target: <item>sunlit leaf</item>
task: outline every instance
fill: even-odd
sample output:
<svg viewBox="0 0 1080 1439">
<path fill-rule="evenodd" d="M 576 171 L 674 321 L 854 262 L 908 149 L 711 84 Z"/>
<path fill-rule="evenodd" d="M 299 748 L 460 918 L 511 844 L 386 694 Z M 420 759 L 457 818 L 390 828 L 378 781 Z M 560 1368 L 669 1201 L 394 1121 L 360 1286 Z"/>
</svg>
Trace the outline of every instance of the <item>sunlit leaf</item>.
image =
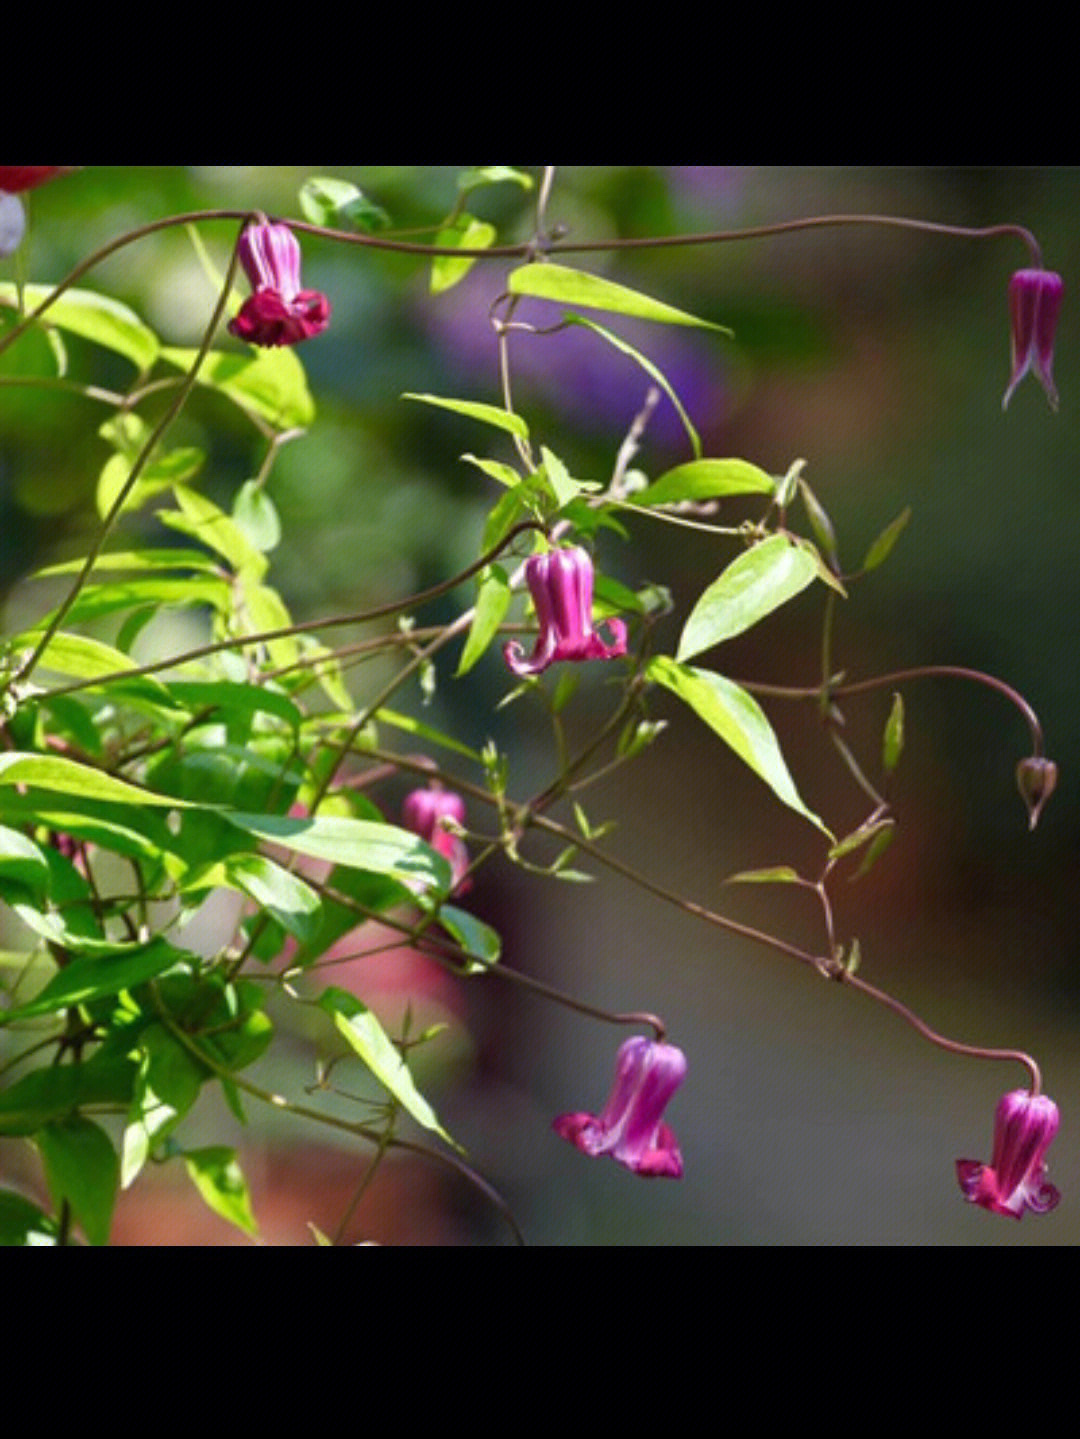
<svg viewBox="0 0 1080 1439">
<path fill-rule="evenodd" d="M 160 343 L 152 329 L 128 307 L 108 296 L 85 290 L 74 288 L 65 291 L 47 310 L 40 323 L 57 327 L 122 355 L 133 362 L 140 371 L 150 370 L 159 355 Z M 28 284 L 23 289 L 26 311 L 34 310 L 54 292 L 50 285 Z M 18 292 L 13 282 L 0 282 L 0 306 L 18 308 Z"/>
<path fill-rule="evenodd" d="M 717 674 L 678 663 L 667 656 L 656 656 L 647 665 L 646 677 L 668 689 L 690 707 L 772 790 L 783 803 L 806 818 L 831 839 L 831 835 L 819 817 L 809 810 L 800 797 L 784 760 L 776 737 L 766 717 L 752 696 L 732 681 Z"/>
<path fill-rule="evenodd" d="M 507 287 L 510 293 L 663 323 L 706 328 L 730 334 L 724 327 L 698 318 L 655 299 L 604 278 L 552 263 L 531 263 L 511 271 L 507 279 Z"/>
<path fill-rule="evenodd" d="M 212 1211 L 253 1238 L 258 1235 L 258 1228 L 252 1209 L 248 1186 L 234 1150 L 223 1147 L 209 1147 L 185 1152 L 184 1159 L 187 1171 L 198 1192 Z"/>
<path fill-rule="evenodd" d="M 298 198 L 302 213 L 312 224 L 331 229 L 348 229 L 367 234 L 386 228 L 392 220 L 385 210 L 367 197 L 352 183 L 329 177 L 318 176 L 309 178 L 301 187 Z"/>
<path fill-rule="evenodd" d="M 416 1087 L 414 1080 L 400 1052 L 389 1039 L 376 1016 L 352 994 L 332 986 L 322 994 L 318 1003 L 333 1019 L 336 1027 L 368 1069 L 384 1087 L 421 1126 L 438 1134 L 448 1143 L 457 1148 L 450 1136 L 440 1123 L 432 1107 Z"/>
<path fill-rule="evenodd" d="M 677 466 L 664 474 L 652 484 L 628 497 L 630 503 L 645 507 L 689 501 L 703 501 L 741 494 L 773 494 L 775 486 L 773 479 L 758 467 L 742 459 L 717 459 L 705 458 Z"/>
<path fill-rule="evenodd" d="M 498 236 L 494 225 L 466 214 L 458 216 L 453 226 L 438 231 L 434 243 L 439 248 L 458 248 L 468 250 L 481 250 L 489 248 Z M 440 255 L 433 257 L 430 281 L 431 294 L 440 294 L 450 289 L 467 275 L 477 261 L 474 256 L 453 257 Z"/>
<path fill-rule="evenodd" d="M 493 564 L 485 569 L 479 577 L 478 595 L 472 622 L 456 673 L 456 678 L 468 673 L 487 650 L 506 614 L 511 601 L 511 592 L 507 575 L 501 566 Z"/>
<path fill-rule="evenodd" d="M 528 428 L 525 421 L 518 415 L 485 403 L 445 398 L 423 393 L 406 392 L 401 397 L 447 410 L 506 431 L 520 438 L 527 438 Z"/>
<path fill-rule="evenodd" d="M 206 355 L 198 372 L 196 384 L 219 391 L 242 409 L 253 412 L 280 430 L 308 427 L 315 419 L 315 408 L 302 364 L 289 347 L 257 349 L 243 355 L 211 351 Z M 190 371 L 197 354 L 195 350 L 170 347 L 162 350 L 161 358 L 184 371 Z"/>
<path fill-rule="evenodd" d="M 792 544 L 784 535 L 774 535 L 739 555 L 698 600 L 683 630 L 677 653 L 679 662 L 692 658 L 719 643 L 745 631 L 809 586 L 817 576 L 817 566 L 813 558 L 803 547 Z"/>
</svg>

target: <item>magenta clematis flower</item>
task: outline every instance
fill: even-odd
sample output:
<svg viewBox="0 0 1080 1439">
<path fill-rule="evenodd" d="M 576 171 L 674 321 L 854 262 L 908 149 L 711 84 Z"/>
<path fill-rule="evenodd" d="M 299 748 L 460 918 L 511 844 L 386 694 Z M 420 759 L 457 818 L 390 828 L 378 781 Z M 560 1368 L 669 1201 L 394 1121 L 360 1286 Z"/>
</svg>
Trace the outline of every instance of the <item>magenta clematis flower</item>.
<svg viewBox="0 0 1080 1439">
<path fill-rule="evenodd" d="M 1012 375 L 1003 399 L 1003 409 L 1007 407 L 1014 391 L 1022 378 L 1032 369 L 1042 386 L 1053 409 L 1058 409 L 1058 395 L 1052 375 L 1054 339 L 1064 291 L 1063 281 L 1059 274 L 1039 269 L 1028 269 L 1015 272 L 1009 284 L 1012 360 Z"/>
<path fill-rule="evenodd" d="M 70 166 L 0 166 L 0 191 L 12 194 L 28 190 L 80 167 Z"/>
<path fill-rule="evenodd" d="M 287 225 L 263 222 L 247 226 L 238 243 L 239 259 L 253 287 L 253 293 L 228 325 L 229 331 L 239 338 L 264 347 L 292 345 L 321 333 L 329 324 L 330 306 L 325 294 L 300 289 L 300 267 L 301 253 L 299 243 Z"/>
<path fill-rule="evenodd" d="M 589 554 L 581 547 L 569 547 L 530 557 L 525 566 L 525 576 L 533 601 L 540 629 L 534 653 L 526 661 L 521 645 L 514 641 L 506 642 L 503 651 L 506 663 L 519 676 L 538 674 L 554 662 L 562 660 L 578 661 L 613 658 L 626 653 L 626 626 L 620 618 L 606 620 L 612 639 L 607 643 L 592 626 L 593 565 Z"/>
<path fill-rule="evenodd" d="M 466 886 L 462 886 L 461 881 L 469 866 L 469 857 L 465 843 L 458 835 L 451 833 L 443 821 L 447 820 L 464 827 L 466 811 L 462 797 L 454 792 L 432 787 L 411 792 L 403 803 L 403 825 L 418 835 L 450 863 L 454 878 L 455 887 L 460 894 Z"/>
<path fill-rule="evenodd" d="M 1002 1096 L 996 1111 L 992 1162 L 989 1166 L 975 1160 L 958 1160 L 956 1164 L 958 1179 L 966 1199 L 996 1213 L 1021 1218 L 1026 1208 L 1037 1214 L 1048 1212 L 1058 1204 L 1060 1195 L 1056 1187 L 1045 1180 L 1044 1156 L 1058 1129 L 1059 1113 L 1056 1104 L 1047 1097 L 1018 1090 Z"/>
<path fill-rule="evenodd" d="M 683 1052 L 674 1046 L 637 1036 L 624 1041 L 617 1054 L 614 1086 L 605 1107 L 598 1116 L 587 1113 L 567 1113 L 553 1120 L 554 1130 L 588 1156 L 608 1155 L 634 1172 L 646 1177 L 682 1177 L 683 1158 L 672 1130 L 661 1121 L 665 1107 L 685 1078 L 688 1066 Z"/>
</svg>

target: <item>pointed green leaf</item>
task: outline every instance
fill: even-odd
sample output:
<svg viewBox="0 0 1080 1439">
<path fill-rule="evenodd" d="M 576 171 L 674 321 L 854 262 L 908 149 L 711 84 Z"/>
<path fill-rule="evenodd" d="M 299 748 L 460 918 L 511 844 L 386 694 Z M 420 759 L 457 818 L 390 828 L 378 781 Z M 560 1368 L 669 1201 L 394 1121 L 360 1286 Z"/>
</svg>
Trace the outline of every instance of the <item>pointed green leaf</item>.
<svg viewBox="0 0 1080 1439">
<path fill-rule="evenodd" d="M 510 293 L 663 323 L 706 328 L 730 334 L 725 327 L 698 318 L 655 299 L 606 279 L 553 263 L 530 263 L 511 271 L 506 284 Z"/>
<path fill-rule="evenodd" d="M 629 496 L 629 502 L 641 506 L 652 506 L 690 501 L 702 501 L 742 494 L 774 494 L 775 486 L 773 479 L 759 468 L 744 460 L 735 458 L 723 459 L 704 458 L 678 466 L 667 472 L 646 488 Z"/>
<path fill-rule="evenodd" d="M 276 507 L 266 490 L 253 479 L 245 482 L 237 493 L 233 506 L 233 519 L 250 544 L 263 553 L 271 552 L 279 544 L 282 532 L 280 520 Z"/>
<path fill-rule="evenodd" d="M 171 808 L 186 807 L 186 802 L 175 798 L 161 796 L 91 767 L 60 756 L 13 752 L 0 755 L 0 787 L 24 784 L 33 789 L 39 789 L 127 805 L 151 805 Z"/>
<path fill-rule="evenodd" d="M 0 1024 L 51 1013 L 98 998 L 119 993 L 160 975 L 178 963 L 188 962 L 190 957 L 156 937 L 146 946 L 115 948 L 116 952 L 80 956 L 64 966 L 32 1001 L 0 1013 Z"/>
<path fill-rule="evenodd" d="M 209 1147 L 185 1152 L 184 1158 L 187 1171 L 198 1192 L 212 1211 L 253 1238 L 258 1235 L 258 1228 L 252 1209 L 248 1186 L 234 1150 L 223 1147 Z"/>
<path fill-rule="evenodd" d="M 448 862 L 412 833 L 388 824 L 332 816 L 294 817 L 227 812 L 223 816 L 234 826 L 250 834 L 304 855 L 370 873 L 387 875 L 410 887 L 448 893 L 453 883 L 452 873 Z"/>
<path fill-rule="evenodd" d="M 788 866 L 777 866 L 773 867 L 738 872 L 725 878 L 724 884 L 745 883 L 791 883 L 800 884 L 805 883 L 795 870 Z"/>
<path fill-rule="evenodd" d="M 442 905 L 439 910 L 438 919 L 440 924 L 462 947 L 472 958 L 465 959 L 463 965 L 466 974 L 484 973 L 500 960 L 502 946 L 500 936 L 494 929 L 475 918 L 472 914 L 451 905 Z"/>
<path fill-rule="evenodd" d="M 133 362 L 140 371 L 150 370 L 158 357 L 161 343 L 155 333 L 128 307 L 108 296 L 85 290 L 73 288 L 65 291 L 42 317 L 41 324 L 60 328 L 122 355 Z M 54 291 L 50 285 L 29 284 L 24 287 L 25 307 L 29 311 L 37 308 Z M 16 287 L 12 282 L 0 282 L 0 306 L 16 307 L 18 303 Z"/>
<path fill-rule="evenodd" d="M 445 398 L 425 393 L 406 392 L 401 397 L 445 409 L 503 430 L 523 439 L 528 437 L 528 428 L 525 421 L 518 415 L 485 403 Z"/>
<path fill-rule="evenodd" d="M 320 897 L 299 877 L 262 855 L 234 855 L 224 861 L 224 867 L 232 883 L 245 893 L 278 922 L 302 944 L 310 943 L 318 932 L 321 913 Z"/>
<path fill-rule="evenodd" d="M 862 571 L 869 572 L 881 565 L 891 552 L 900 536 L 910 520 L 912 512 L 908 506 L 884 529 L 871 545 L 863 562 Z"/>
<path fill-rule="evenodd" d="M 684 627 L 676 658 L 682 663 L 721 642 L 745 631 L 810 585 L 819 573 L 814 559 L 803 547 L 792 544 L 784 535 L 773 535 L 737 557 L 699 599 Z"/>
<path fill-rule="evenodd" d="M 218 391 L 244 410 L 254 412 L 279 430 L 308 427 L 315 419 L 315 408 L 302 364 L 290 348 L 283 347 L 236 354 L 211 351 L 205 357 L 197 375 L 197 384 Z M 196 350 L 170 347 L 162 350 L 160 358 L 184 371 L 190 371 L 197 354 Z"/>
<path fill-rule="evenodd" d="M 501 566 L 494 564 L 487 567 L 479 577 L 479 589 L 473 619 L 455 676 L 460 677 L 469 672 L 486 651 L 504 619 L 511 601 L 511 592 L 507 575 Z"/>
<path fill-rule="evenodd" d="M 470 453 L 464 453 L 460 459 L 473 465 L 505 487 L 512 489 L 521 483 L 522 476 L 511 466 L 505 463 L 484 458 L 480 458 Z"/>
<path fill-rule="evenodd" d="M 829 859 L 834 861 L 851 853 L 868 844 L 883 832 L 894 828 L 895 822 L 892 818 L 884 818 L 873 823 L 862 825 L 831 847 L 829 851 Z"/>
<path fill-rule="evenodd" d="M 531 190 L 534 186 L 534 180 L 530 175 L 513 167 L 501 166 L 488 166 L 461 172 L 456 183 L 460 191 L 466 193 L 479 187 L 509 181 L 517 184 L 525 190 Z"/>
<path fill-rule="evenodd" d="M 411 1074 L 400 1052 L 389 1039 L 376 1016 L 352 994 L 331 986 L 320 997 L 319 1004 L 333 1019 L 336 1026 L 353 1050 L 383 1086 L 421 1126 L 438 1134 L 452 1146 L 458 1148 L 441 1124 L 431 1106 L 416 1087 Z"/>
<path fill-rule="evenodd" d="M 0 1134 L 22 1136 L 33 1134 L 52 1122 L 63 1119 L 79 1106 L 105 1104 L 125 1107 L 130 1103 L 138 1067 L 130 1059 L 100 1058 L 96 1057 L 80 1064 L 53 1066 L 30 1072 L 0 1093 Z"/>
<path fill-rule="evenodd" d="M 58 1232 L 56 1222 L 47 1216 L 34 1204 L 20 1195 L 9 1191 L 0 1191 L 0 1247 L 53 1247 L 57 1245 Z"/>
<path fill-rule="evenodd" d="M 49 879 L 49 868 L 41 849 L 30 838 L 18 831 L 0 825 L 0 877 L 24 885 L 32 893 L 40 895 L 46 889 Z"/>
<path fill-rule="evenodd" d="M 444 228 L 437 233 L 434 243 L 439 248 L 458 248 L 472 250 L 489 248 L 498 236 L 494 225 L 463 213 L 457 219 L 452 227 Z M 433 258 L 430 280 L 431 294 L 440 294 L 450 289 L 467 275 L 477 261 L 474 256 L 453 257 L 440 255 Z"/>
<path fill-rule="evenodd" d="M 384 209 L 369 199 L 352 183 L 333 178 L 320 176 L 308 178 L 299 191 L 299 202 L 302 213 L 312 223 L 325 228 L 348 229 L 367 234 L 386 228 L 390 223 L 390 217 Z"/>
<path fill-rule="evenodd" d="M 50 1193 L 57 1207 L 65 1200 L 70 1206 L 72 1215 L 82 1228 L 90 1245 L 102 1246 L 107 1244 L 119 1182 L 119 1161 L 111 1141 L 100 1127 L 82 1115 L 71 1115 L 66 1119 L 43 1129 L 35 1137 Z"/>
<path fill-rule="evenodd" d="M 831 834 L 818 816 L 808 809 L 801 799 L 785 763 L 776 737 L 764 714 L 753 697 L 735 683 L 717 674 L 681 664 L 666 656 L 656 656 L 650 662 L 646 671 L 647 678 L 667 688 L 691 708 L 772 790 L 783 803 L 806 818 L 831 839 Z"/>
</svg>

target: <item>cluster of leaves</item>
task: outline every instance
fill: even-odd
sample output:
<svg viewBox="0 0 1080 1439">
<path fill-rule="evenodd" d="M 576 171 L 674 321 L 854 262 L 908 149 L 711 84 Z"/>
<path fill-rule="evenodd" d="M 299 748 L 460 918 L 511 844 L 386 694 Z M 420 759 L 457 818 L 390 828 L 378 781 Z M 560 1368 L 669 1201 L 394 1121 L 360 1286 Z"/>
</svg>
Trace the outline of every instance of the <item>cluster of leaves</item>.
<svg viewBox="0 0 1080 1439">
<path fill-rule="evenodd" d="M 305 1006 L 375 1078 L 385 1099 L 353 1132 L 378 1145 L 390 1141 L 403 1114 L 450 1146 L 454 1144 L 411 1075 L 402 1038 L 391 1038 L 360 997 L 334 986 L 294 987 L 336 940 L 367 919 L 380 918 L 412 937 L 437 929 L 459 974 L 485 973 L 500 960 L 500 938 L 453 900 L 456 880 L 446 859 L 345 781 L 357 756 L 379 752 L 383 726 L 402 728 L 471 764 L 467 783 L 489 800 L 500 827 L 495 849 L 525 865 L 518 842 L 535 816 L 569 793 L 585 769 L 630 759 L 660 733 L 646 696 L 663 690 L 685 704 L 786 804 L 825 834 L 832 861 L 876 838 L 888 821 L 876 814 L 869 831 L 838 841 L 802 800 L 759 701 L 701 658 L 818 583 L 834 596 L 847 593 L 828 516 L 796 466 L 779 478 L 742 459 L 707 457 L 692 422 L 660 368 L 594 314 L 722 329 L 585 270 L 531 257 L 508 272 L 507 301 L 543 300 L 639 365 L 646 384 L 669 396 L 684 424 L 690 458 L 652 479 L 617 465 L 611 480 L 578 479 L 511 406 L 415 393 L 408 400 L 447 410 L 496 437 L 495 454 L 463 457 L 497 487 L 478 548 L 481 557 L 569 540 L 594 545 L 601 529 L 626 537 L 641 517 L 679 524 L 733 498 L 762 505 L 762 515 L 715 533 L 736 552 L 690 610 L 673 654 L 653 653 L 654 624 L 666 602 L 653 586 L 636 592 L 598 573 L 597 607 L 635 620 L 639 644 L 623 666 L 615 715 L 578 761 L 563 754 L 551 783 L 530 801 L 510 801 L 506 757 L 470 747 L 388 707 L 392 687 L 374 697 L 352 695 L 338 653 L 293 620 L 270 576 L 270 554 L 284 537 L 268 484 L 277 445 L 316 420 L 303 366 L 293 350 L 174 349 L 130 309 L 91 289 L 67 288 L 43 318 L 60 374 L 66 372 L 65 334 L 104 348 L 135 365 L 135 380 L 99 433 L 110 449 L 97 485 L 102 523 L 136 512 L 159 527 L 152 542 L 43 570 L 40 581 L 69 599 L 3 643 L 4 750 L 0 757 L 0 897 L 29 937 L 23 948 L 0 955 L 5 993 L 0 1135 L 31 1140 L 55 1207 L 50 1214 L 14 1192 L 0 1195 L 0 1243 L 58 1243 L 76 1223 L 90 1243 L 106 1243 L 118 1188 L 131 1185 L 150 1158 L 179 1158 L 209 1205 L 251 1235 L 257 1226 L 235 1152 L 222 1146 L 185 1148 L 182 1126 L 205 1086 L 218 1086 L 239 1121 L 251 1100 L 276 1101 L 244 1075 L 274 1041 L 270 995 Z M 268 464 L 222 508 L 201 490 L 206 455 L 159 441 L 138 407 L 158 378 L 194 372 L 198 386 L 236 405 L 268 444 Z M 475 607 L 426 646 L 407 647 L 402 682 L 460 635 L 455 677 L 463 681 L 510 623 L 521 585 L 505 555 L 478 569 Z M 436 233 L 439 249 L 485 250 L 496 231 L 465 208 L 481 185 L 534 183 L 525 172 L 491 166 L 460 177 L 458 203 Z M 319 178 L 300 195 L 305 219 L 333 230 L 376 231 L 388 218 L 350 185 Z M 209 626 L 206 644 L 160 660 L 134 657 L 148 621 L 174 610 L 194 611 Z M 234 893 L 238 923 L 208 955 L 185 942 L 185 929 L 213 893 Z M 13 319 L 48 299 L 47 287 L 0 285 L 0 313 Z M 575 804 L 577 836 L 548 872 L 574 879 L 568 860 L 602 836 Z M 430 286 L 437 295 L 462 279 L 476 256 L 436 256 Z M 902 516 L 870 551 L 860 573 L 881 563 L 903 526 Z M 790 507 L 801 497 L 811 534 L 789 528 Z M 561 682 L 546 699 L 555 721 L 571 693 Z M 894 717 L 886 764 L 895 765 L 901 725 Z M 535 679 L 514 691 L 546 692 Z"/>
</svg>

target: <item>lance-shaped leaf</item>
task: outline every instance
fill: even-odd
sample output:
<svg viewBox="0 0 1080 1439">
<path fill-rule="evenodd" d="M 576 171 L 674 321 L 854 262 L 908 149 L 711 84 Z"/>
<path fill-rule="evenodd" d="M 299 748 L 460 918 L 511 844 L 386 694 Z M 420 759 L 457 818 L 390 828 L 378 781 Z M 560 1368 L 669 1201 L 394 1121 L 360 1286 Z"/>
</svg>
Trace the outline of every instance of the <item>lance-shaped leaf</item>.
<svg viewBox="0 0 1080 1439">
<path fill-rule="evenodd" d="M 863 562 L 862 571 L 867 572 L 874 570 L 886 560 L 911 518 L 912 511 L 908 506 L 890 523 L 872 543 Z"/>
<path fill-rule="evenodd" d="M 388 1037 L 377 1017 L 352 994 L 336 987 L 330 987 L 320 996 L 319 1005 L 332 1017 L 337 1028 L 360 1059 L 384 1087 L 421 1126 L 436 1133 L 455 1148 L 459 1148 L 441 1124 L 429 1103 L 419 1091 L 401 1054 Z"/>
<path fill-rule="evenodd" d="M 402 397 L 447 410 L 503 430 L 524 439 L 528 437 L 528 428 L 525 421 L 516 414 L 485 403 L 446 398 L 424 393 L 406 392 Z"/>
<path fill-rule="evenodd" d="M 54 1012 L 128 989 L 160 975 L 179 964 L 188 965 L 191 957 L 174 948 L 159 937 L 147 944 L 138 946 L 114 946 L 114 952 L 82 955 L 74 959 L 56 974 L 35 998 L 27 1003 L 0 1013 L 0 1024 Z"/>
<path fill-rule="evenodd" d="M 386 875 L 413 889 L 432 889 L 446 896 L 454 883 L 450 864 L 414 834 L 389 824 L 331 816 L 314 816 L 305 818 L 229 812 L 223 815 L 231 824 L 245 832 L 309 857 L 369 873 Z"/>
<path fill-rule="evenodd" d="M 477 600 L 470 629 L 455 676 L 460 677 L 467 673 L 486 651 L 504 619 L 511 601 L 511 591 L 505 570 L 496 563 L 485 568 L 478 578 L 479 586 Z"/>
<path fill-rule="evenodd" d="M 812 555 L 806 549 L 791 543 L 784 535 L 774 535 L 738 556 L 698 600 L 683 630 L 677 653 L 680 662 L 690 659 L 720 642 L 742 633 L 809 586 L 818 574 L 818 567 Z"/>
<path fill-rule="evenodd" d="M 439 231 L 435 239 L 435 245 L 440 248 L 458 248 L 466 250 L 481 250 L 489 248 L 497 237 L 496 228 L 489 223 L 467 214 L 460 214 L 454 224 Z M 433 258 L 430 285 L 431 294 L 440 294 L 451 288 L 466 276 L 476 262 L 474 256 L 453 257 L 440 255 Z"/>
<path fill-rule="evenodd" d="M 630 503 L 646 507 L 690 501 L 703 501 L 743 494 L 774 494 L 776 482 L 767 474 L 749 462 L 738 458 L 702 458 L 678 466 L 666 472 L 650 485 L 628 497 Z"/>
<path fill-rule="evenodd" d="M 211 1210 L 253 1238 L 257 1236 L 258 1228 L 252 1209 L 248 1187 L 234 1150 L 224 1147 L 210 1147 L 186 1152 L 184 1158 L 187 1171 L 198 1192 Z"/>
<path fill-rule="evenodd" d="M 57 327 L 122 355 L 134 363 L 141 372 L 150 369 L 158 357 L 161 342 L 148 325 L 128 307 L 110 297 L 81 289 L 68 289 L 47 310 L 40 323 Z M 31 284 L 23 287 L 24 304 L 28 312 L 37 308 L 52 292 L 52 286 Z M 1 282 L 0 287 L 0 306 L 17 307 L 19 303 L 18 291 L 12 282 Z"/>
<path fill-rule="evenodd" d="M 904 742 L 904 707 L 901 693 L 895 692 L 892 705 L 883 736 L 883 766 L 887 774 L 891 774 L 897 767 L 902 753 Z"/>
<path fill-rule="evenodd" d="M 804 804 L 788 770 L 775 735 L 766 717 L 752 696 L 732 681 L 717 674 L 682 664 L 666 656 L 656 656 L 645 670 L 647 678 L 667 688 L 691 708 L 772 790 L 783 803 L 806 818 L 831 839 L 832 835 L 819 817 Z"/>
<path fill-rule="evenodd" d="M 730 334 L 725 327 L 703 320 L 648 296 L 601 277 L 552 263 L 531 263 L 513 270 L 508 277 L 507 286 L 510 293 L 663 323 L 706 328 Z"/>
<path fill-rule="evenodd" d="M 161 796 L 97 769 L 60 756 L 30 753 L 10 752 L 0 755 L 0 787 L 24 784 L 33 792 L 38 789 L 120 804 L 161 806 L 169 808 L 186 807 L 186 802 L 175 798 Z"/>
<path fill-rule="evenodd" d="M 52 1122 L 62 1119 L 78 1107 L 95 1104 L 127 1106 L 131 1100 L 138 1067 L 132 1060 L 94 1057 L 78 1065 L 51 1066 L 30 1072 L 0 1093 L 0 1134 L 22 1136 L 33 1134 Z"/>
</svg>

